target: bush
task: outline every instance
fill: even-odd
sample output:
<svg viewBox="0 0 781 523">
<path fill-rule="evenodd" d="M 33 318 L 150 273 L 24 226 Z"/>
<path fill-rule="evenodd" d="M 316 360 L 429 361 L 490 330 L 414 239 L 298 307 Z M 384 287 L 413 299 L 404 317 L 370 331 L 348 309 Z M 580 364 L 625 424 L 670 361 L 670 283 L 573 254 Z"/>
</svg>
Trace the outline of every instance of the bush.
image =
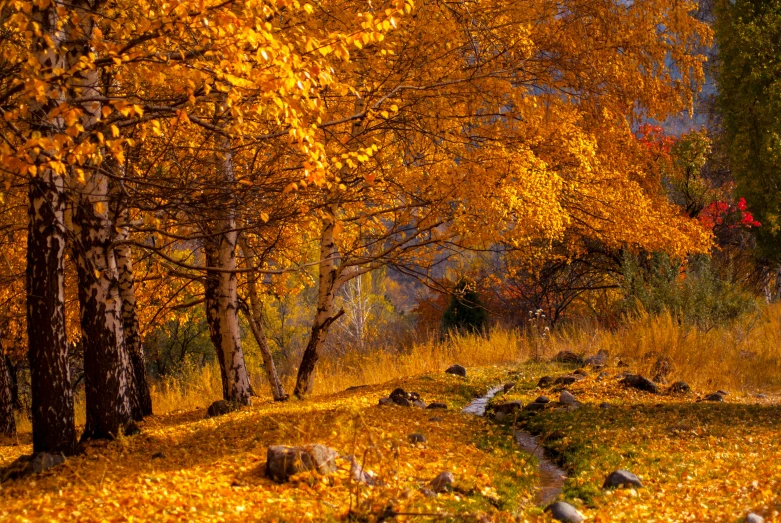
<svg viewBox="0 0 781 523">
<path fill-rule="evenodd" d="M 623 281 L 623 299 L 620 307 L 626 312 L 637 312 L 642 310 L 652 314 L 668 312 L 680 322 L 694 325 L 706 331 L 727 323 L 748 312 L 756 310 L 757 302 L 753 294 L 734 281 L 719 277 L 714 270 L 711 258 L 703 255 L 692 257 L 686 266 L 664 254 L 654 253 L 643 259 L 636 255 L 626 254 L 622 263 Z"/>
<path fill-rule="evenodd" d="M 456 331 L 460 333 L 484 333 L 487 327 L 488 315 L 486 310 L 481 303 L 480 296 L 476 291 L 473 283 L 463 277 L 455 287 L 448 306 L 443 315 L 442 326 L 445 333 Z"/>
</svg>

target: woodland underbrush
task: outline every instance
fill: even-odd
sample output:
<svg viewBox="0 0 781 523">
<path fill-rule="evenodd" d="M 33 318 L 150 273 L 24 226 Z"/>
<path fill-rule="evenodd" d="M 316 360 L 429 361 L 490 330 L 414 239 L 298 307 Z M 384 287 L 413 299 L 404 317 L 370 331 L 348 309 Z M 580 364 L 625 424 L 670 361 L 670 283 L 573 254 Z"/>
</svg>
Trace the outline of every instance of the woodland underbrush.
<svg viewBox="0 0 781 523">
<path fill-rule="evenodd" d="M 652 367 L 660 358 L 667 358 L 673 368 L 668 380 L 682 379 L 699 388 L 726 388 L 737 391 L 772 390 L 781 388 L 781 305 L 769 305 L 722 326 L 705 330 L 682 322 L 669 313 L 655 314 L 639 313 L 615 329 L 607 329 L 588 322 L 574 323 L 552 331 L 533 329 L 526 331 L 496 328 L 487 335 L 453 335 L 444 340 L 434 340 L 417 344 L 405 350 L 346 351 L 339 355 L 323 355 L 317 371 L 315 394 L 320 395 L 342 391 L 353 386 L 378 384 L 391 380 L 441 371 L 453 363 L 474 367 L 545 360 L 564 350 L 588 356 L 603 349 L 608 351 L 612 361 L 622 360 L 638 372 L 650 375 Z M 177 376 L 159 379 L 154 383 L 152 392 L 156 413 L 163 413 L 202 407 L 221 396 L 220 374 L 216 364 L 189 367 Z M 262 368 L 259 363 L 250 370 L 254 390 L 261 398 L 268 395 Z M 287 376 L 285 385 L 288 392 L 293 389 L 293 376 Z"/>
</svg>

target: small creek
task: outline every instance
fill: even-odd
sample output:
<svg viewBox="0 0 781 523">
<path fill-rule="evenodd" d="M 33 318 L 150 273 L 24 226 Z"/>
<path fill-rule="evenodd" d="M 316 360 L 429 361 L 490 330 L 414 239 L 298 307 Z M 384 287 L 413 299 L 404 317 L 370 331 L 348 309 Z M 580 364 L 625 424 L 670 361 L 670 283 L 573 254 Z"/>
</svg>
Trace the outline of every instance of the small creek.
<svg viewBox="0 0 781 523">
<path fill-rule="evenodd" d="M 518 430 L 515 433 L 515 439 L 522 450 L 534 456 L 538 461 L 538 474 L 540 482 L 539 489 L 535 496 L 535 503 L 542 506 L 554 502 L 561 492 L 566 478 L 565 472 L 551 461 L 545 457 L 543 448 L 539 443 L 536 437 L 526 431 Z M 503 390 L 503 386 L 498 386 L 489 390 L 486 394 L 475 399 L 462 409 L 461 413 L 484 416 L 487 405 L 490 401 L 499 391 Z"/>
</svg>

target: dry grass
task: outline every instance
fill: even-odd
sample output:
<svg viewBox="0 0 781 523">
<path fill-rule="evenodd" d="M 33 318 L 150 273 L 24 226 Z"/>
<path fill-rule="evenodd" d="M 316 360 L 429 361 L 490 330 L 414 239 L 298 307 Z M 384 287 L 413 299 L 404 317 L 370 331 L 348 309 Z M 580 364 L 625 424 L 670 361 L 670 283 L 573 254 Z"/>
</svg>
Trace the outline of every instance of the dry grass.
<svg viewBox="0 0 781 523">
<path fill-rule="evenodd" d="M 375 351 L 323 357 L 318 367 L 315 394 L 320 395 L 342 391 L 351 386 L 377 384 L 396 379 L 443 371 L 450 364 L 459 363 L 467 367 L 476 367 L 526 361 L 539 352 L 547 359 L 563 349 L 590 356 L 602 348 L 608 350 L 612 358 L 619 358 L 631 364 L 632 370 L 649 375 L 653 364 L 659 356 L 666 356 L 674 364 L 671 379 L 682 379 L 699 388 L 708 389 L 725 388 L 737 391 L 781 389 L 781 305 L 771 305 L 730 325 L 704 332 L 679 323 L 669 315 L 641 315 L 615 330 L 600 329 L 592 325 L 579 325 L 560 330 L 548 337 L 534 337 L 510 330 L 495 330 L 489 337 L 471 336 L 455 336 L 446 341 L 423 343 L 401 352 Z M 154 385 L 153 394 L 156 413 L 163 413 L 202 407 L 221 396 L 220 375 L 215 365 L 189 372 L 183 380 L 167 379 Z M 250 368 L 256 392 L 265 397 L 267 388 L 262 368 Z M 288 391 L 292 390 L 293 381 L 290 377 L 285 384 Z"/>
</svg>

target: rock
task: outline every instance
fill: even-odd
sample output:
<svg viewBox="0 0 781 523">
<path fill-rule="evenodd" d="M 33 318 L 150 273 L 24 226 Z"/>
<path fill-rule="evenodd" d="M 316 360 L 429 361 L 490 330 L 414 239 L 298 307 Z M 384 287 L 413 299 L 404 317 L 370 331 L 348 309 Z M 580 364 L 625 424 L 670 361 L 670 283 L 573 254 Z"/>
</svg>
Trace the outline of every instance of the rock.
<svg viewBox="0 0 781 523">
<path fill-rule="evenodd" d="M 151 459 L 162 459 L 166 458 L 166 454 L 162 452 L 157 452 L 153 454 L 152 453 Z"/>
<path fill-rule="evenodd" d="M 764 523 L 764 518 L 754 513 L 750 513 L 748 514 L 747 514 L 745 519 L 745 523 Z"/>
<path fill-rule="evenodd" d="M 573 506 L 568 503 L 561 501 L 556 501 L 545 508 L 545 512 L 550 512 L 553 519 L 559 521 L 567 523 L 580 523 L 586 518 Z"/>
<path fill-rule="evenodd" d="M 236 410 L 236 405 L 225 400 L 217 400 L 210 405 L 207 410 L 207 418 L 216 417 L 221 416 L 227 414 Z"/>
<path fill-rule="evenodd" d="M 412 406 L 412 402 L 405 398 L 397 398 L 394 402 L 396 405 L 406 407 L 410 407 Z"/>
<path fill-rule="evenodd" d="M 609 375 L 607 372 L 600 372 L 596 379 L 598 381 L 602 381 L 610 376 Z"/>
<path fill-rule="evenodd" d="M 561 351 L 554 356 L 552 360 L 554 362 L 560 363 L 575 364 L 581 365 L 585 362 L 581 356 L 570 351 Z"/>
<path fill-rule="evenodd" d="M 612 408 L 612 406 L 611 404 L 606 402 L 602 402 L 599 406 L 600 409 L 608 409 Z"/>
<path fill-rule="evenodd" d="M 618 470 L 609 474 L 605 480 L 602 489 L 615 488 L 622 488 L 629 487 L 640 488 L 644 486 L 636 475 L 626 470 Z"/>
<path fill-rule="evenodd" d="M 720 389 L 721 390 L 717 390 L 716 393 L 721 395 L 724 396 L 729 396 L 729 393 L 725 391 Z"/>
<path fill-rule="evenodd" d="M 633 373 L 628 371 L 624 371 L 617 375 L 616 378 L 619 380 L 621 380 L 629 376 L 632 376 L 633 374 Z"/>
<path fill-rule="evenodd" d="M 266 475 L 271 478 L 281 482 L 287 481 L 291 475 L 306 471 L 315 470 L 322 474 L 330 474 L 336 470 L 335 460 L 338 454 L 335 450 L 320 444 L 313 444 L 297 447 L 291 447 L 280 445 L 268 446 L 267 456 Z"/>
<path fill-rule="evenodd" d="M 455 479 L 452 473 L 447 471 L 441 473 L 430 482 L 430 486 L 433 491 L 437 493 L 440 493 L 451 490 L 455 481 Z"/>
<path fill-rule="evenodd" d="M 545 409 L 547 405 L 543 403 L 531 402 L 524 407 L 524 410 L 533 411 L 541 411 Z"/>
<path fill-rule="evenodd" d="M 429 421 L 436 422 L 442 421 L 443 418 L 439 416 L 433 416 L 429 418 Z"/>
<path fill-rule="evenodd" d="M 446 369 L 445 373 L 451 374 L 463 377 L 466 377 L 466 368 L 460 365 L 456 364 L 452 365 Z"/>
<path fill-rule="evenodd" d="M 405 399 L 409 399 L 409 395 L 408 394 L 404 389 L 400 388 L 396 388 L 389 394 L 389 398 L 393 401 L 395 402 L 396 400 L 401 398 Z"/>
<path fill-rule="evenodd" d="M 379 401 L 378 405 L 381 406 L 390 406 L 395 405 L 394 401 L 392 399 L 385 397 L 387 398 L 381 398 Z"/>
<path fill-rule="evenodd" d="M 2 470 L 0 479 L 3 481 L 22 478 L 34 474 L 38 474 L 55 467 L 65 462 L 65 459 L 62 454 L 57 454 L 42 452 L 29 455 L 22 455 Z"/>
<path fill-rule="evenodd" d="M 427 438 L 421 433 L 411 433 L 413 434 L 409 434 L 407 438 L 409 442 L 414 444 L 417 443 L 423 443 L 427 442 Z"/>
<path fill-rule="evenodd" d="M 621 367 L 624 368 L 629 367 L 629 364 L 619 359 L 617 363 L 616 364 L 617 367 Z"/>
<path fill-rule="evenodd" d="M 357 461 L 354 456 L 351 455 L 344 458 L 350 463 L 350 473 L 351 477 L 354 481 L 372 486 L 377 485 L 381 485 L 382 483 L 373 472 L 365 470 Z"/>
<path fill-rule="evenodd" d="M 440 409 L 445 410 L 449 407 L 446 406 L 448 405 L 443 402 L 432 402 L 425 408 L 432 409 Z"/>
<path fill-rule="evenodd" d="M 554 378 L 550 376 L 545 376 L 540 378 L 537 385 L 538 388 L 547 388 L 554 384 Z"/>
<path fill-rule="evenodd" d="M 566 376 L 561 376 L 555 379 L 554 384 L 557 385 L 569 385 L 576 382 L 576 381 L 580 381 L 577 376 L 571 375 L 564 375 Z"/>
<path fill-rule="evenodd" d="M 609 355 L 608 351 L 604 349 L 600 349 L 596 355 L 589 357 L 584 360 L 584 365 L 589 365 L 593 367 L 600 367 L 606 365 L 608 360 Z"/>
<path fill-rule="evenodd" d="M 437 495 L 434 491 L 428 488 L 425 487 L 421 489 L 421 493 L 426 497 L 430 497 L 428 498 L 434 497 Z"/>
<path fill-rule="evenodd" d="M 417 400 L 412 401 L 412 406 L 425 409 L 429 406 L 424 402 L 424 401 L 420 399 L 415 399 Z"/>
<path fill-rule="evenodd" d="M 655 394 L 659 392 L 659 388 L 656 384 L 644 377 L 639 375 L 629 375 L 622 379 L 621 382 L 623 385 L 637 389 L 643 391 Z"/>
<path fill-rule="evenodd" d="M 507 392 L 513 389 L 516 385 L 516 383 L 514 382 L 508 382 L 503 385 L 503 391 L 506 392 Z"/>
<path fill-rule="evenodd" d="M 420 400 L 421 398 L 420 394 L 417 392 L 409 392 L 408 395 L 408 399 L 411 401 Z"/>
<path fill-rule="evenodd" d="M 706 395 L 703 399 L 705 400 L 703 401 L 719 402 L 723 402 L 724 400 L 722 395 L 718 393 L 713 393 Z"/>
<path fill-rule="evenodd" d="M 499 422 L 509 416 L 512 416 L 514 412 L 522 409 L 523 405 L 521 401 L 511 401 L 494 406 L 494 419 Z"/>
<path fill-rule="evenodd" d="M 758 399 L 766 399 L 769 397 L 765 394 L 761 393 L 758 393 L 754 394 L 754 397 Z"/>
<path fill-rule="evenodd" d="M 564 405 L 575 405 L 577 402 L 576 398 L 571 393 L 567 391 L 563 391 L 560 395 L 559 402 Z"/>
<path fill-rule="evenodd" d="M 586 370 L 581 368 L 576 370 L 572 372 L 573 375 L 586 377 L 589 375 L 587 371 Z"/>
<path fill-rule="evenodd" d="M 653 381 L 659 383 L 666 383 L 666 379 L 672 372 L 673 368 L 672 363 L 670 359 L 666 357 L 659 357 L 654 364 L 651 371 L 653 375 Z"/>
<path fill-rule="evenodd" d="M 544 396 L 541 395 L 535 399 L 535 403 L 546 404 L 550 402 L 550 400 L 548 397 Z"/>
<path fill-rule="evenodd" d="M 682 381 L 678 381 L 669 386 L 668 392 L 672 394 L 688 394 L 691 390 L 690 386 L 686 382 Z"/>
</svg>

